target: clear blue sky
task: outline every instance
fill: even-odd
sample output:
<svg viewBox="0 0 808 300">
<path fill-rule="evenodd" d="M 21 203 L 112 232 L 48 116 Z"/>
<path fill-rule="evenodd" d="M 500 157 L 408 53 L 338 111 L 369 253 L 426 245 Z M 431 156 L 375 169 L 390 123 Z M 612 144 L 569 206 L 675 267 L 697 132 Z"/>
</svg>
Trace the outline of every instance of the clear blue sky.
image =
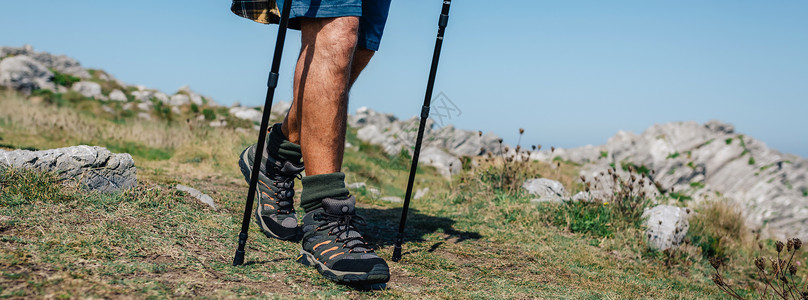
<svg viewBox="0 0 808 300">
<path fill-rule="evenodd" d="M 568 147 L 603 143 L 620 129 L 639 133 L 652 124 L 674 121 L 718 119 L 735 124 L 738 131 L 757 138 L 778 150 L 808 157 L 808 4 L 805 0 L 761 1 L 620 1 L 480 1 L 454 0 L 435 92 L 443 91 L 463 113 L 449 121 L 461 128 L 495 132 L 514 144 L 520 127 L 527 129 L 522 143 Z M 262 104 L 276 27 L 260 25 L 231 15 L 228 0 L 173 1 L 47 1 L 3 1 L 0 5 L 0 45 L 32 44 L 35 49 L 73 56 L 87 67 L 104 69 L 129 84 L 141 84 L 171 93 L 184 84 L 223 103 Z M 394 0 L 380 52 L 353 89 L 350 110 L 365 106 L 406 118 L 418 114 L 423 97 L 441 0 Z M 290 100 L 292 63 L 299 47 L 299 34 L 292 33 L 287 44 L 277 99 Z"/>
</svg>

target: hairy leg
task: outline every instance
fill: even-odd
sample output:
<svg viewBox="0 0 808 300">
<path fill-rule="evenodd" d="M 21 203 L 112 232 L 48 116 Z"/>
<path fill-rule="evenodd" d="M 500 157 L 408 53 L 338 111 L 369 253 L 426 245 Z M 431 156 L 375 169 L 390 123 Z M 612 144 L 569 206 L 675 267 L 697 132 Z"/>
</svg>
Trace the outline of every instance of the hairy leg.
<svg viewBox="0 0 808 300">
<path fill-rule="evenodd" d="M 298 97 L 299 93 L 295 92 L 295 98 L 285 119 L 282 125 L 282 129 L 284 134 L 291 142 L 300 144 L 301 113 Z M 353 55 L 353 59 L 351 64 L 349 84 L 348 90 L 353 85 L 362 71 L 368 64 L 375 53 L 375 51 L 362 48 L 356 48 Z M 301 87 L 306 88 L 301 83 L 303 75 L 308 72 L 308 67 L 306 63 L 311 61 L 311 56 L 313 52 L 308 50 L 310 49 L 305 42 L 302 46 L 299 58 L 296 67 L 293 91 L 300 91 Z"/>
<path fill-rule="evenodd" d="M 293 105 L 283 124 L 282 128 L 289 141 L 301 144 L 307 175 L 313 175 L 333 173 L 341 170 L 344 148 L 345 130 L 347 114 L 348 89 L 351 83 L 352 63 L 356 47 L 358 22 L 358 17 L 341 17 L 322 19 L 302 19 L 302 47 L 295 74 Z"/>
</svg>

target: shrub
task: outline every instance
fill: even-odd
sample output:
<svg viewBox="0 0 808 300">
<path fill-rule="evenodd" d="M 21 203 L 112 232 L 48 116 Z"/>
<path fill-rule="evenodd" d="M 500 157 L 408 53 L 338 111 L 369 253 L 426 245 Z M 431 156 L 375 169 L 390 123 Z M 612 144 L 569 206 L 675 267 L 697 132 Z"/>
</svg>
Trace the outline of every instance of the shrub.
<svg viewBox="0 0 808 300">
<path fill-rule="evenodd" d="M 203 114 L 206 120 L 211 121 L 216 119 L 216 114 L 213 110 L 209 108 L 206 108 L 202 110 L 202 114 Z"/>
<path fill-rule="evenodd" d="M 66 74 L 60 73 L 54 70 L 51 70 L 54 74 L 53 82 L 58 85 L 64 86 L 69 88 L 70 87 L 75 83 L 80 81 L 81 79 L 79 77 L 73 76 Z"/>
</svg>

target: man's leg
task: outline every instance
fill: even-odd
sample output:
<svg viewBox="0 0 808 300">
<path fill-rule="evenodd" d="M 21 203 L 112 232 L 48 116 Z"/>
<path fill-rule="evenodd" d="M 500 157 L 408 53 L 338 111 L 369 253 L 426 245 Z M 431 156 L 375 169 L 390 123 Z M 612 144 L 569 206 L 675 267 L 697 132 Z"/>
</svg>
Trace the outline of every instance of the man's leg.
<svg viewBox="0 0 808 300">
<path fill-rule="evenodd" d="M 297 97 L 295 97 L 288 113 L 283 122 L 282 129 L 285 136 L 293 143 L 300 144 L 300 112 Z M 361 73 L 368 64 L 375 53 L 375 51 L 362 48 L 356 48 L 353 57 L 351 68 L 348 91 L 349 91 Z M 305 58 L 306 49 L 303 47 L 296 69 L 296 73 L 293 90 L 298 91 L 300 80 L 300 75 L 305 69 Z"/>
</svg>

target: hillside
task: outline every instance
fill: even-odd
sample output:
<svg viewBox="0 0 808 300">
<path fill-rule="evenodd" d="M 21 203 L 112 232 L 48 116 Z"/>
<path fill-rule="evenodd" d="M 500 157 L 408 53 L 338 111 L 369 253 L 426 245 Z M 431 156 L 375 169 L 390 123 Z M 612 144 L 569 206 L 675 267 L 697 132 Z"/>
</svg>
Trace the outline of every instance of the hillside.
<svg viewBox="0 0 808 300">
<path fill-rule="evenodd" d="M 245 266 L 231 267 L 247 187 L 236 165 L 239 152 L 254 141 L 257 108 L 235 106 L 226 108 L 186 87 L 171 95 L 145 87 L 129 86 L 103 71 L 82 69 L 77 61 L 24 48 L 0 47 L 0 150 L 41 150 L 88 144 L 131 155 L 136 169 L 137 186 L 110 193 L 91 190 L 76 176 L 0 166 L 0 297 L 21 298 L 203 298 L 328 298 L 382 297 L 387 298 L 656 298 L 696 299 L 725 297 L 712 280 L 711 258 L 722 260 L 724 277 L 746 297 L 764 289 L 750 261 L 757 256 L 775 256 L 774 241 L 754 234 L 730 200 L 719 197 L 692 201 L 669 193 L 649 194 L 635 192 L 649 187 L 650 170 L 644 170 L 641 152 L 626 156 L 618 150 L 594 148 L 595 157 L 572 154 L 575 150 L 541 149 L 523 145 L 508 147 L 491 133 L 430 126 L 428 146 L 432 151 L 419 169 L 403 258 L 399 263 L 390 262 L 392 277 L 385 290 L 365 291 L 331 283 L 312 269 L 294 262 L 300 245 L 267 239 L 252 225 Z M 358 197 L 358 212 L 369 220 L 365 232 L 383 258 L 390 260 L 410 161 L 406 140 L 412 136 L 412 120 L 401 121 L 387 114 L 362 109 L 350 118 L 344 168 L 352 193 Z M 687 207 L 688 215 L 678 248 L 655 251 L 645 237 L 649 226 L 640 214 L 662 203 Z M 522 185 L 536 178 L 552 180 L 565 188 L 553 197 L 532 194 Z M 591 175 L 609 176 L 615 185 L 599 190 L 609 196 L 603 199 L 570 200 L 576 195 L 595 195 L 600 187 Z M 177 185 L 189 186 L 209 196 L 216 208 L 201 202 Z M 29 77 L 3 75 L 11 59 Z M 272 108 L 275 121 L 289 105 L 280 102 Z M 597 162 L 602 155 L 612 162 L 625 162 L 626 167 Z M 763 164 L 771 163 L 754 149 L 750 152 Z M 628 157 L 639 159 L 629 166 Z M 668 184 L 660 175 L 655 181 Z"/>
</svg>

